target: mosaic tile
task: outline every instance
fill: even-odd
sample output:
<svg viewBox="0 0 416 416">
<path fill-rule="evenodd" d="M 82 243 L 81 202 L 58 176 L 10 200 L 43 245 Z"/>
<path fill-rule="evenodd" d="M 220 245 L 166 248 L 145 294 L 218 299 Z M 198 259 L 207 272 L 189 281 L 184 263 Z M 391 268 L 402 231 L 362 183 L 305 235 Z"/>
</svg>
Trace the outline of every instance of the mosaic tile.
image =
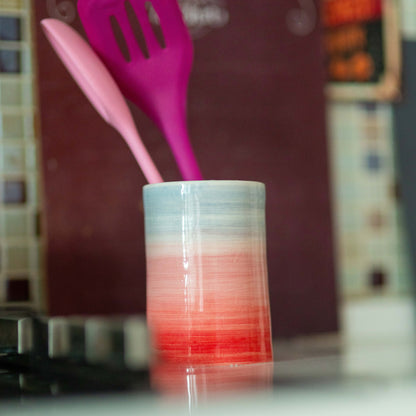
<svg viewBox="0 0 416 416">
<path fill-rule="evenodd" d="M 365 161 L 364 165 L 368 171 L 375 173 L 381 170 L 383 161 L 382 157 L 378 154 L 374 152 L 370 152 L 372 153 L 367 153 L 365 156 Z"/>
<path fill-rule="evenodd" d="M 362 104 L 362 107 L 365 111 L 369 113 L 373 113 L 377 111 L 377 104 L 374 102 L 366 102 Z"/>
<path fill-rule="evenodd" d="M 29 249 L 27 246 L 13 245 L 8 245 L 5 249 L 6 259 L 5 263 L 6 265 L 7 271 L 12 272 L 12 271 L 27 270 L 29 269 L 30 260 L 29 255 Z"/>
<path fill-rule="evenodd" d="M 387 271 L 382 268 L 375 268 L 371 270 L 370 271 L 368 278 L 368 282 L 369 286 L 373 289 L 380 289 L 385 288 L 388 284 L 389 276 Z"/>
<path fill-rule="evenodd" d="M 0 138 L 5 139 L 23 139 L 24 135 L 24 129 L 25 123 L 24 116 L 20 114 L 12 114 L 4 113 L 0 115 Z"/>
<path fill-rule="evenodd" d="M 0 106 L 10 107 L 11 106 L 19 106 L 23 104 L 22 95 L 22 84 L 18 82 L 13 82 L 7 81 L 0 82 Z"/>
<path fill-rule="evenodd" d="M 382 130 L 379 123 L 375 122 L 366 122 L 363 128 L 364 130 L 363 132 L 365 139 L 374 140 L 380 139 L 380 135 L 381 136 L 383 131 Z"/>
<path fill-rule="evenodd" d="M 359 276 L 359 272 L 350 267 L 347 269 L 343 269 L 343 272 L 341 277 L 342 279 L 342 292 L 344 295 L 347 294 L 351 295 L 358 294 L 360 291 L 360 286 L 358 276 Z"/>
<path fill-rule="evenodd" d="M 31 300 L 30 282 L 28 278 L 22 277 L 7 280 L 6 287 L 6 298 L 7 302 L 27 302 Z"/>
<path fill-rule="evenodd" d="M 17 41 L 21 40 L 21 23 L 20 18 L 8 16 L 0 16 L 0 40 L 7 41 Z"/>
<path fill-rule="evenodd" d="M 386 219 L 384 215 L 379 211 L 378 210 L 374 210 L 368 217 L 368 224 L 371 230 L 377 231 L 382 230 L 385 226 L 389 226 L 386 223 Z"/>
<path fill-rule="evenodd" d="M 11 212 L 4 212 L 4 221 L 3 225 L 4 229 L 4 236 L 10 238 L 15 238 L 19 237 L 21 238 L 30 236 L 29 229 L 29 220 L 28 215 L 26 211 L 13 211 Z"/>
<path fill-rule="evenodd" d="M 20 50 L 4 49 L 0 49 L 0 73 L 20 73 L 22 69 L 21 60 L 21 54 Z"/>
<path fill-rule="evenodd" d="M 2 194 L 2 202 L 5 204 L 24 204 L 26 201 L 26 185 L 25 181 L 21 180 L 5 180 L 2 185 L 3 190 Z"/>
<path fill-rule="evenodd" d="M 10 173 L 24 173 L 26 166 L 26 154 L 24 146 L 14 145 L 3 145 L 2 150 L 2 164 L 3 172 L 7 174 Z"/>
<path fill-rule="evenodd" d="M 14 10 L 22 10 L 23 8 L 26 4 L 24 0 L 0 0 L 0 9 L 2 9 L 9 10 L 7 9 Z"/>
</svg>

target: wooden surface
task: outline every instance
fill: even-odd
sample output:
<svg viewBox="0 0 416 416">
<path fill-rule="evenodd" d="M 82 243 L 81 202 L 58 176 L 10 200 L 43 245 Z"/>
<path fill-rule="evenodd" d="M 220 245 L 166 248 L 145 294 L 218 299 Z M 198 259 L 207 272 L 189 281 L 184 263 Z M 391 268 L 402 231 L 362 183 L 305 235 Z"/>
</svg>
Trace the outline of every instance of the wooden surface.
<svg viewBox="0 0 416 416">
<path fill-rule="evenodd" d="M 325 118 L 323 58 L 319 25 L 306 35 L 297 35 L 288 30 L 287 17 L 300 4 L 293 0 L 228 1 L 224 4 L 230 16 L 225 27 L 205 29 L 194 42 L 195 60 L 189 91 L 189 129 L 205 179 L 245 179 L 265 182 L 267 191 L 268 262 L 274 337 L 321 332 L 332 332 L 338 329 Z M 131 313 L 145 311 L 145 269 L 143 215 L 141 189 L 145 181 L 126 145 L 114 130 L 102 121 L 74 83 L 48 44 L 39 26 L 40 19 L 47 16 L 45 2 L 35 1 L 43 173 L 44 177 L 46 228 L 48 240 L 48 272 L 49 310 L 52 315 L 80 313 Z M 133 109 L 139 129 L 165 180 L 180 180 L 179 175 L 168 147 L 159 132 L 137 109 Z M 71 24 L 82 32 L 78 18 Z"/>
</svg>

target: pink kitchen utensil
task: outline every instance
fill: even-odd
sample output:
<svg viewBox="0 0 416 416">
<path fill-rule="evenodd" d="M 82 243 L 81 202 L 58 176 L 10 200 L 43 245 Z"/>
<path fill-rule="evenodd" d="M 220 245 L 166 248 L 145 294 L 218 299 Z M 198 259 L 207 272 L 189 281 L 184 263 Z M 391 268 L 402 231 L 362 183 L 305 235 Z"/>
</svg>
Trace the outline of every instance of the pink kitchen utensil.
<svg viewBox="0 0 416 416">
<path fill-rule="evenodd" d="M 121 92 L 108 70 L 86 41 L 70 26 L 56 19 L 43 19 L 41 23 L 44 33 L 74 79 L 104 120 L 118 130 L 125 140 L 149 183 L 155 183 L 164 182 L 145 147 L 136 129 L 131 113 Z"/>
<path fill-rule="evenodd" d="M 186 102 L 187 88 L 193 60 L 192 42 L 176 0 L 78 0 L 78 11 L 88 38 L 92 46 L 109 69 L 124 95 L 141 109 L 163 132 L 171 148 L 184 180 L 200 180 L 202 176 L 190 143 L 186 122 Z M 153 20 L 159 22 L 163 37 L 161 42 L 153 29 L 149 16 L 149 5 L 153 14 Z M 141 47 L 136 34 L 141 30 L 145 40 L 145 48 Z M 121 39 L 116 38 L 115 27 L 122 33 Z M 127 47 L 129 53 L 125 54 L 120 42 Z"/>
</svg>

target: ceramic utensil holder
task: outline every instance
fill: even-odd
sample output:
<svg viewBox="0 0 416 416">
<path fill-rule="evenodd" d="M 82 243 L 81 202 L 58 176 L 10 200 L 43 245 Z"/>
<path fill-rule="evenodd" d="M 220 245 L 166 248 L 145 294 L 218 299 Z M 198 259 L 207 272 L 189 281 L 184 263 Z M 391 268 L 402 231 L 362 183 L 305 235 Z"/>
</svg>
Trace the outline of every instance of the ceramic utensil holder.
<svg viewBox="0 0 416 416">
<path fill-rule="evenodd" d="M 187 182 L 169 182 L 144 186 L 143 195 L 144 199 L 147 278 L 147 318 L 153 346 L 157 359 L 167 362 L 194 364 L 241 363 L 266 362 L 272 360 L 269 295 L 266 254 L 265 221 L 265 188 L 262 183 L 245 181 L 191 181 Z"/>
</svg>

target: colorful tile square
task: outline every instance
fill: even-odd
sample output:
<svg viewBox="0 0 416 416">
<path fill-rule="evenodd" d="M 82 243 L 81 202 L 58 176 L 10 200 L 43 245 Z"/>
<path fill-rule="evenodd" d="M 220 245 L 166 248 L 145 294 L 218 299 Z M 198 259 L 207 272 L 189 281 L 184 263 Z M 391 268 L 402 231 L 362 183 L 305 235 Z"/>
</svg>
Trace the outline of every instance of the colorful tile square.
<svg viewBox="0 0 416 416">
<path fill-rule="evenodd" d="M 7 280 L 6 287 L 6 298 L 7 302 L 27 302 L 31 300 L 30 287 L 30 283 L 29 279 L 25 277 L 17 278 Z"/>
<path fill-rule="evenodd" d="M 2 199 L 3 204 L 24 204 L 26 201 L 26 185 L 25 181 L 21 180 L 5 180 L 2 185 L 3 190 Z"/>
<path fill-rule="evenodd" d="M 21 22 L 20 18 L 8 16 L 0 16 L 0 40 L 5 41 L 17 41 L 21 40 Z"/>
<path fill-rule="evenodd" d="M 22 68 L 21 61 L 21 54 L 20 50 L 6 49 L 0 49 L 0 73 L 20 73 Z"/>
</svg>

